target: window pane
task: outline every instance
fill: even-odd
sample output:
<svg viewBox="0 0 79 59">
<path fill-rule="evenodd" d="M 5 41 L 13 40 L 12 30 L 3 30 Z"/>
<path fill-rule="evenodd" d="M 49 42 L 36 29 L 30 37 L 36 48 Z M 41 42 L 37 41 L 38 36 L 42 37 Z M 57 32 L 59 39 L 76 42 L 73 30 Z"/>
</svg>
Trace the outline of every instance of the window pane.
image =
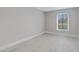
<svg viewBox="0 0 79 59">
<path fill-rule="evenodd" d="M 67 24 L 67 14 L 63 14 L 63 24 Z"/>
<path fill-rule="evenodd" d="M 67 29 L 67 25 L 63 25 L 63 29 Z"/>
<path fill-rule="evenodd" d="M 58 25 L 58 29 L 62 29 L 62 25 Z"/>
<path fill-rule="evenodd" d="M 59 13 L 58 16 L 58 23 L 57 21 L 58 25 L 57 29 L 58 27 L 58 30 L 68 30 L 68 25 L 69 27 L 68 22 L 68 14 L 64 13 Z"/>
<path fill-rule="evenodd" d="M 67 25 L 63 25 L 63 28 L 62 25 L 58 25 L 58 29 L 65 29 L 63 30 L 67 29 Z"/>
<path fill-rule="evenodd" d="M 62 24 L 62 15 L 58 15 L 58 24 Z"/>
</svg>

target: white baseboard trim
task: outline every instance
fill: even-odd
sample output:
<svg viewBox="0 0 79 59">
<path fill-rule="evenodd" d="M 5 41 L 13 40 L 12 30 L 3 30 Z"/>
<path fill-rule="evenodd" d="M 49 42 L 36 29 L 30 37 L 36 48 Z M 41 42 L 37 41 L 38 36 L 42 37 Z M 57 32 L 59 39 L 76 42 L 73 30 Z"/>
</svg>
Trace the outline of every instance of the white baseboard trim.
<svg viewBox="0 0 79 59">
<path fill-rule="evenodd" d="M 50 34 L 60 35 L 64 36 L 75 37 L 79 38 L 79 35 L 67 34 L 61 33 L 49 32 L 44 32 Z"/>
<path fill-rule="evenodd" d="M 42 34 L 44 34 L 44 32 L 40 33 L 39 33 L 27 38 L 19 40 L 15 42 L 5 45 L 1 47 L 0 46 L 0 51 L 4 50 L 11 47 L 21 43 L 25 41 L 29 40 Z"/>
</svg>

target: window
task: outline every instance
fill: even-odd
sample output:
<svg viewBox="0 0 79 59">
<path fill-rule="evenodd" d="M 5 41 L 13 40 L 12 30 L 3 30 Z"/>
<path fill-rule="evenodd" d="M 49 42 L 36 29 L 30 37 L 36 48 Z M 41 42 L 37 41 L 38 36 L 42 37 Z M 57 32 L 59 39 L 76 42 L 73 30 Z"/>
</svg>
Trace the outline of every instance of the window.
<svg viewBox="0 0 79 59">
<path fill-rule="evenodd" d="M 60 13 L 58 14 L 57 15 L 57 30 L 60 31 L 69 31 L 69 15 L 66 13 Z"/>
</svg>

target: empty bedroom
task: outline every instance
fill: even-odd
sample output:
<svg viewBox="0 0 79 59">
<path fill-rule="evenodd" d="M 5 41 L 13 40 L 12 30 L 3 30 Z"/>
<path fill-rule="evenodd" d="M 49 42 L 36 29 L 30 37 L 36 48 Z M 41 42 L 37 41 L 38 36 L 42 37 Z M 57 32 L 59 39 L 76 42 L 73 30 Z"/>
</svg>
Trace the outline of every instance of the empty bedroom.
<svg viewBox="0 0 79 59">
<path fill-rule="evenodd" d="M 0 52 L 79 52 L 79 7 L 0 7 Z"/>
</svg>

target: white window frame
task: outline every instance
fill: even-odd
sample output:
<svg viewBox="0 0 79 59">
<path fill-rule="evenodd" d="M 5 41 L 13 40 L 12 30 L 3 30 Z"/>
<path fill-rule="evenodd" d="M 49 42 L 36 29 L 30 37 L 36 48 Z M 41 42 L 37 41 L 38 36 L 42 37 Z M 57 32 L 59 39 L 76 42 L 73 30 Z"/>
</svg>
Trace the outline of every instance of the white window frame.
<svg viewBox="0 0 79 59">
<path fill-rule="evenodd" d="M 58 13 L 57 16 L 57 31 L 69 31 L 69 14 L 67 13 Z M 68 18 L 67 22 L 67 26 L 68 24 L 67 29 L 59 29 L 58 26 L 58 16 L 62 14 L 67 14 L 67 20 Z"/>
</svg>

